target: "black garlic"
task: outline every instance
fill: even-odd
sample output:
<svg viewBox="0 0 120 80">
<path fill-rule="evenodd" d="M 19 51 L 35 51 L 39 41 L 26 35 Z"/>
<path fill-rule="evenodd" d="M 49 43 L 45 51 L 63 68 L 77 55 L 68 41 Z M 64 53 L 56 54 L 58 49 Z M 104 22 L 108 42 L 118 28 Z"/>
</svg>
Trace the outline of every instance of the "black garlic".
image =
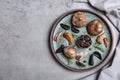
<svg viewBox="0 0 120 80">
<path fill-rule="evenodd" d="M 95 65 L 94 64 L 93 55 L 94 54 L 90 55 L 89 62 L 88 64 L 91 66 Z"/>
<path fill-rule="evenodd" d="M 76 64 L 80 67 L 85 67 L 85 64 L 82 63 L 78 61 L 76 61 Z"/>
<path fill-rule="evenodd" d="M 69 30 L 70 28 L 71 27 L 65 24 L 60 23 L 62 24 L 59 25 L 65 30 Z"/>
<path fill-rule="evenodd" d="M 71 30 L 75 33 L 79 33 L 79 30 L 77 29 L 73 26 L 72 28 L 71 26 Z"/>
<path fill-rule="evenodd" d="M 56 53 L 60 53 L 63 52 L 64 46 L 65 45 L 61 45 L 56 51 Z"/>
<path fill-rule="evenodd" d="M 99 59 L 102 60 L 102 58 L 101 54 L 97 51 L 96 51 L 92 54 L 95 56 Z"/>
</svg>

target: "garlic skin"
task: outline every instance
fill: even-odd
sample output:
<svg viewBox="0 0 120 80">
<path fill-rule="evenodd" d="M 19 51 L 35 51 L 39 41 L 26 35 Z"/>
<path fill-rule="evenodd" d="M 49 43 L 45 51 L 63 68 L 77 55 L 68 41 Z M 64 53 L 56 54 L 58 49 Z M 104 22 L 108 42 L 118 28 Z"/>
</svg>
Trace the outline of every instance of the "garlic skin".
<svg viewBox="0 0 120 80">
<path fill-rule="evenodd" d="M 76 54 L 76 48 L 75 48 L 72 46 L 66 46 L 63 51 L 65 55 L 69 58 L 75 58 Z"/>
<path fill-rule="evenodd" d="M 88 54 L 85 52 L 80 52 L 80 53 L 76 55 L 76 59 L 79 61 L 80 61 Z"/>
</svg>

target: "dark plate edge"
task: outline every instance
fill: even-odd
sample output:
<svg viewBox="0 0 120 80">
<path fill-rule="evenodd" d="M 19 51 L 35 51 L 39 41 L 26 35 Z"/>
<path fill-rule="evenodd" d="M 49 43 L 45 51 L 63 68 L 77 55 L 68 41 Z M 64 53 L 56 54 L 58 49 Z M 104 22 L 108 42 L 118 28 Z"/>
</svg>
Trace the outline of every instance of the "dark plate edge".
<svg viewBox="0 0 120 80">
<path fill-rule="evenodd" d="M 113 54 L 113 44 L 114 46 L 113 42 L 114 40 L 112 31 L 110 26 L 104 17 L 102 17 L 102 15 L 98 13 L 93 10 L 83 9 L 73 9 L 75 10 L 71 10 L 64 13 L 59 17 L 58 18 L 54 23 L 50 32 L 49 41 L 49 45 L 51 49 L 51 51 L 57 61 L 58 62 L 63 66 L 68 69 L 74 71 L 80 72 L 84 72 L 94 70 L 98 71 L 96 70 L 98 70 L 107 64 L 107 63 L 111 58 Z M 56 29 L 56 26 L 62 18 L 63 17 L 68 14 L 76 11 L 84 11 L 94 13 L 94 14 L 99 16 L 103 21 L 104 19 L 105 24 L 109 25 L 108 26 L 108 28 L 111 34 L 111 40 L 112 38 L 111 42 L 112 40 L 111 47 L 111 48 L 108 55 L 100 64 L 95 66 L 95 67 L 87 69 L 82 69 L 84 70 L 80 69 L 75 69 L 68 66 L 61 61 L 56 55 L 56 53 L 55 53 L 53 48 L 52 47 L 52 40 L 53 42 L 52 35 L 53 34 L 55 27 Z"/>
</svg>

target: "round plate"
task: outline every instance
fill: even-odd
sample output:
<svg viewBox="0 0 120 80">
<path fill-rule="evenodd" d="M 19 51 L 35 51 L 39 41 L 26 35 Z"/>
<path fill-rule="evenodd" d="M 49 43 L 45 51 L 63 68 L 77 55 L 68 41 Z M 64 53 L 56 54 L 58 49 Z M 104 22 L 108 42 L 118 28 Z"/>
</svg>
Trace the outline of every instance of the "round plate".
<svg viewBox="0 0 120 80">
<path fill-rule="evenodd" d="M 65 13 L 57 19 L 52 28 L 50 34 L 50 47 L 53 54 L 59 63 L 60 63 L 65 67 L 71 70 L 76 71 L 87 71 L 95 69 L 98 70 L 106 64 L 111 57 L 112 55 L 111 51 L 112 49 L 113 41 L 112 43 L 113 39 L 113 38 L 111 30 L 108 23 L 107 23 L 103 17 L 96 13 L 92 11 L 86 10 L 80 9 L 82 10 L 73 10 L 66 13 Z M 65 56 L 63 52 L 59 53 L 56 53 L 56 51 L 61 45 L 68 46 L 69 44 L 69 43 L 63 36 L 63 35 L 65 32 L 69 32 L 72 36 L 73 38 L 73 42 L 72 44 L 74 47 L 76 39 L 81 35 L 82 35 L 86 34 L 90 36 L 92 40 L 92 45 L 88 48 L 78 48 L 77 46 L 76 51 L 79 55 L 82 51 L 83 52 L 87 53 L 87 55 L 79 62 L 85 65 L 85 67 L 82 67 L 76 64 L 76 60 L 77 61 L 75 58 L 71 59 L 69 59 L 69 58 Z M 96 40 L 99 35 L 95 36 L 91 36 L 88 32 L 86 28 L 87 24 L 93 20 L 95 19 L 99 19 L 104 27 L 103 32 L 100 33 L 106 32 L 105 37 L 109 38 L 108 39 L 109 45 L 110 46 L 106 48 L 104 42 L 101 43 L 103 44 L 98 44 L 96 41 Z M 71 28 L 71 20 L 72 16 L 75 12 L 79 12 L 77 11 L 84 12 L 87 18 L 87 21 L 85 26 L 81 28 L 76 28 L 81 32 L 77 33 L 74 33 L 74 32 L 70 30 L 72 29 L 66 30 L 65 30 L 60 26 L 61 22 L 63 24 L 69 25 Z M 94 51 L 98 51 L 100 54 L 102 58 L 102 59 L 101 61 L 98 57 L 94 56 L 93 59 L 94 64 L 92 65 L 93 66 L 89 65 L 90 55 L 92 55 Z M 62 30 L 62 35 L 58 41 L 54 41 L 54 37 L 56 33 L 61 32 Z"/>
</svg>

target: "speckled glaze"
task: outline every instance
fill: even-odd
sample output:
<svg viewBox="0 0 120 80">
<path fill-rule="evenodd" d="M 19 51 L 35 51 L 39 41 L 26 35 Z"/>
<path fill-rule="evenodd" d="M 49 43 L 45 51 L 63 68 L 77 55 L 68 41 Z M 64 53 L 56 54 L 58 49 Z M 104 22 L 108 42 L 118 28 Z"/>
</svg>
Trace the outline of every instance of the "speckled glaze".
<svg viewBox="0 0 120 80">
<path fill-rule="evenodd" d="M 112 37 L 112 33 L 109 26 L 105 20 L 99 15 L 94 12 L 86 10 L 74 10 L 69 12 L 68 12 L 62 15 L 54 24 L 51 31 L 50 42 L 50 46 L 53 54 L 58 61 L 59 62 L 64 66 L 69 69 L 75 71 L 88 71 L 94 69 L 99 69 L 106 64 L 110 57 L 112 53 L 111 54 L 111 49 L 113 44 L 112 39 L 113 39 Z M 62 53 L 55 53 L 55 52 L 60 46 L 62 44 L 66 46 L 69 45 L 68 41 L 62 36 L 58 42 L 56 42 L 54 41 L 54 37 L 57 32 L 58 32 L 62 31 L 63 33 L 68 32 L 74 35 L 75 35 L 77 36 L 73 38 L 73 42 L 72 44 L 74 47 L 76 39 L 81 35 L 82 35 L 86 34 L 90 36 L 92 40 L 92 45 L 88 48 L 78 48 L 76 49 L 77 53 L 84 52 L 88 53 L 87 54 L 82 60 L 81 62 L 85 64 L 87 66 L 82 68 L 77 65 L 76 65 L 75 61 L 77 60 L 75 59 L 71 59 L 71 64 L 68 63 L 68 58 Z M 98 35 L 97 36 L 93 36 L 89 35 L 86 28 L 87 24 L 93 20 L 95 19 L 99 19 L 102 23 L 104 27 L 103 33 L 104 32 L 106 32 L 105 37 L 107 37 L 109 41 L 109 47 L 107 48 L 105 47 L 104 42 L 101 44 L 101 46 L 104 50 L 103 52 L 93 47 L 96 42 L 96 37 L 97 39 Z M 77 28 L 81 31 L 79 33 L 75 33 L 70 30 L 72 29 L 68 30 L 65 30 L 60 27 L 60 24 L 63 23 L 68 25 L 71 26 L 71 17 L 73 13 L 77 12 L 78 11 L 84 12 L 87 17 L 87 21 L 85 26 L 81 28 Z M 97 59 L 99 58 L 94 57 L 94 63 L 96 63 L 92 66 L 88 65 L 90 55 L 93 54 L 94 50 L 95 51 L 101 52 L 100 53 L 102 57 L 102 60 Z M 91 50 L 88 49 L 91 48 Z M 86 61 L 85 63 L 83 62 Z"/>
</svg>

